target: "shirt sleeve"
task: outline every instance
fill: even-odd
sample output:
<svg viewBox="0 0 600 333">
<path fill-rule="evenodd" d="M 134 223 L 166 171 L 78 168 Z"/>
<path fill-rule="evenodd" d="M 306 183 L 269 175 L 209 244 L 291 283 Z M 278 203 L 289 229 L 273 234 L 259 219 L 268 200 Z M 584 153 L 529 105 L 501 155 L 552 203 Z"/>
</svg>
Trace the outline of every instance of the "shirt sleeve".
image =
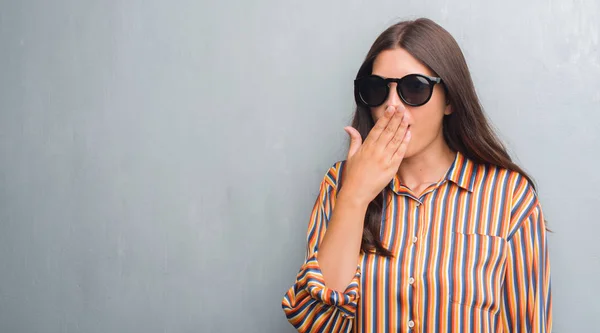
<svg viewBox="0 0 600 333">
<path fill-rule="evenodd" d="M 513 214 L 517 216 L 513 227 L 507 237 L 508 252 L 503 290 L 503 301 L 501 305 L 501 317 L 505 331 L 514 333 L 519 332 L 551 332 L 552 326 L 552 308 L 551 285 L 549 256 L 547 242 L 546 226 L 541 206 L 532 190 L 525 191 L 524 198 L 519 198 L 519 205 L 513 209 Z"/>
<path fill-rule="evenodd" d="M 286 293 L 282 302 L 282 308 L 289 322 L 300 332 L 335 332 L 350 333 L 352 325 L 352 320 L 355 315 L 359 296 L 360 266 L 358 266 L 354 277 L 343 293 L 336 291 L 325 286 L 324 279 L 317 258 L 319 241 L 323 238 L 334 206 L 338 180 L 344 161 L 335 164 L 330 168 L 321 183 L 320 190 L 312 211 L 307 233 L 307 246 L 305 260 L 297 276 L 295 283 Z"/>
</svg>

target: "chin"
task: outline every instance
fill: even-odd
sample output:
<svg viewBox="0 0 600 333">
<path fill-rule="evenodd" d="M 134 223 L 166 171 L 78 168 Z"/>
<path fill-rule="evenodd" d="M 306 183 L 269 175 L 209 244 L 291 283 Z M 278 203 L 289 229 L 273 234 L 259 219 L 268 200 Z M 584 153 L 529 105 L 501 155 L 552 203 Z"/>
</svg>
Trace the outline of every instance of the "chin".
<svg viewBox="0 0 600 333">
<path fill-rule="evenodd" d="M 404 156 L 404 159 L 408 159 L 414 156 L 415 156 L 418 151 L 414 149 L 416 147 L 414 146 L 409 144 L 409 146 Z"/>
<path fill-rule="evenodd" d="M 409 144 L 407 150 L 405 154 L 404 159 L 409 159 L 423 153 L 423 151 L 427 149 L 428 145 L 422 146 L 424 145 L 419 145 L 419 141 L 415 140 L 413 139 Z"/>
</svg>

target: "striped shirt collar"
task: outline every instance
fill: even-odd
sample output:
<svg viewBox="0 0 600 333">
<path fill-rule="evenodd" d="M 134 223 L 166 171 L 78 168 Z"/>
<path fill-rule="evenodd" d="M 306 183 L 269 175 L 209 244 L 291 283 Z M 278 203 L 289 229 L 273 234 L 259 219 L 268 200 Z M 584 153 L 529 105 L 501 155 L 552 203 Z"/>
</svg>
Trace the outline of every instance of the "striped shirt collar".
<svg viewBox="0 0 600 333">
<path fill-rule="evenodd" d="M 454 161 L 446 173 L 445 177 L 437 184 L 434 186 L 436 187 L 440 185 L 445 181 L 449 181 L 470 192 L 474 191 L 473 190 L 475 178 L 475 170 L 476 164 L 468 158 L 462 152 L 457 152 Z M 406 186 L 401 183 L 397 174 L 396 174 L 390 182 L 389 186 L 391 190 L 400 195 L 403 194 L 410 194 L 411 192 Z"/>
</svg>

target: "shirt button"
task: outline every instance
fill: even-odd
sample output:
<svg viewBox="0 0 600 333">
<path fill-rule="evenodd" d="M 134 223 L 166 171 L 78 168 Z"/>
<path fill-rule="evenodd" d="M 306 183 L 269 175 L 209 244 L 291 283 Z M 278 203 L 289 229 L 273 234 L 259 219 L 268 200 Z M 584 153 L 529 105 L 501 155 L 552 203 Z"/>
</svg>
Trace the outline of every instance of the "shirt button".
<svg viewBox="0 0 600 333">
<path fill-rule="evenodd" d="M 416 280 L 412 277 L 410 277 L 408 281 L 410 285 L 411 284 L 412 285 L 415 281 Z"/>
<path fill-rule="evenodd" d="M 414 325 L 414 320 L 413 322 L 412 320 L 408 322 L 408 326 L 409 328 L 413 328 L 415 324 Z"/>
<path fill-rule="evenodd" d="M 412 240 L 413 243 L 416 243 L 418 239 L 415 235 Z"/>
</svg>

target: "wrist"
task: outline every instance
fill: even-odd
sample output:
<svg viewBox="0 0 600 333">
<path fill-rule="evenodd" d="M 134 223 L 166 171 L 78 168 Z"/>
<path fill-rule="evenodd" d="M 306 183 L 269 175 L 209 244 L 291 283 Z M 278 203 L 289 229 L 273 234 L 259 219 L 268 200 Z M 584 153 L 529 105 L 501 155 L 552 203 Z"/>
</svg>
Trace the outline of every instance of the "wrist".
<svg viewBox="0 0 600 333">
<path fill-rule="evenodd" d="M 340 201 L 347 205 L 357 209 L 362 209 L 366 210 L 370 202 L 370 201 L 363 198 L 359 195 L 357 195 L 357 192 L 347 188 L 341 188 L 337 195 L 337 204 L 339 205 Z"/>
</svg>

